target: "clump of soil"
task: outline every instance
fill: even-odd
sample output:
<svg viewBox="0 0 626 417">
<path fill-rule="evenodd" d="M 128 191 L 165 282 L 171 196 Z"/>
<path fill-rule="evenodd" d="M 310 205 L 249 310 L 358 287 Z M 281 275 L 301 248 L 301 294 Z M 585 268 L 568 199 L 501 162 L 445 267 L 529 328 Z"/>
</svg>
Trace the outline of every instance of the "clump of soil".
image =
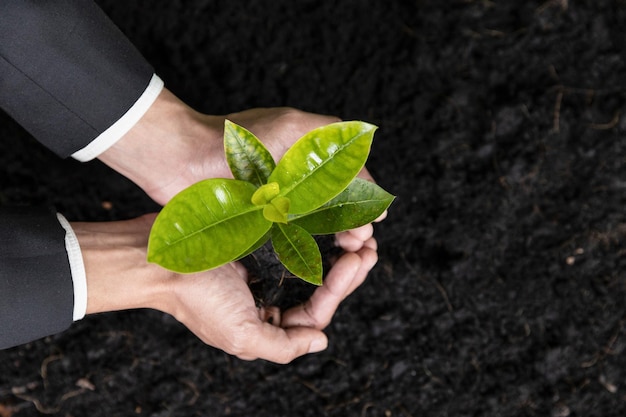
<svg viewBox="0 0 626 417">
<path fill-rule="evenodd" d="M 317 287 L 296 277 L 282 265 L 273 249 L 270 241 L 250 255 L 240 260 L 248 271 L 250 280 L 250 287 L 258 306 L 277 306 L 283 311 L 308 300 Z M 341 249 L 334 245 L 334 235 L 314 236 L 318 244 L 322 256 L 324 276 L 325 277 L 334 260 L 341 253 Z"/>
</svg>

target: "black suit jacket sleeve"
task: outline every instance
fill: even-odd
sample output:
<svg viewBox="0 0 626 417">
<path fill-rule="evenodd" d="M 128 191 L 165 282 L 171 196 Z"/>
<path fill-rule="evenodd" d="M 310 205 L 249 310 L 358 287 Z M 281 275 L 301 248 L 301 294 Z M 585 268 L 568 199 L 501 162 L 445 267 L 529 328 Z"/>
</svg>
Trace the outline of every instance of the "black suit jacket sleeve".
<svg viewBox="0 0 626 417">
<path fill-rule="evenodd" d="M 0 106 L 42 143 L 64 158 L 83 148 L 125 114 L 141 96 L 150 82 L 154 71 L 125 37 L 91 0 L 0 0 Z M 51 212 L 36 210 L 13 210 L 0 208 L 0 348 L 13 346 L 64 330 L 71 324 L 73 315 L 73 283 L 64 239 L 65 231 Z"/>
<path fill-rule="evenodd" d="M 73 311 L 73 284 L 65 244 L 65 231 L 58 221 L 55 214 L 49 210 L 32 208 L 0 208 L 0 350 L 65 330 L 72 323 Z"/>
<path fill-rule="evenodd" d="M 1 0 L 0 5 L 0 106 L 37 139 L 60 156 L 66 157 L 83 148 L 120 118 L 135 102 L 147 87 L 154 71 L 124 35 L 91 0 Z"/>
</svg>

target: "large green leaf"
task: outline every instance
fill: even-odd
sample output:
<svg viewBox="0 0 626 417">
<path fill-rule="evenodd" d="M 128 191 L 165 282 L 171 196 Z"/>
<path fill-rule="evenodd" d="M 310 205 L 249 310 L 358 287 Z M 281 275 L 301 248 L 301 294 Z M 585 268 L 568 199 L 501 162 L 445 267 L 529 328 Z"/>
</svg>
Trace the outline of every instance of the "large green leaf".
<svg viewBox="0 0 626 417">
<path fill-rule="evenodd" d="M 244 252 L 238 256 L 235 260 L 239 260 L 251 254 L 264 245 L 271 237 L 271 229 L 249 248 Z"/>
<path fill-rule="evenodd" d="M 195 184 L 176 195 L 163 209 L 157 217 L 151 231 L 148 246 L 148 260 L 174 271 L 184 273 L 196 272 L 214 268 L 234 260 L 259 240 L 271 227 L 271 223 L 263 217 L 262 208 L 253 204 L 250 199 L 256 189 L 252 184 L 238 180 L 224 179 L 208 179 Z"/>
<path fill-rule="evenodd" d="M 285 154 L 269 177 L 267 182 L 277 182 L 280 187 L 280 195 L 289 198 L 291 202 L 289 214 L 301 214 L 314 210 L 340 193 L 356 176 L 363 167 L 369 154 L 371 144 L 376 127 L 364 122 L 353 121 L 335 123 L 312 130 L 295 143 Z"/>
<path fill-rule="evenodd" d="M 300 217 L 290 218 L 289 222 L 303 228 L 312 234 L 330 234 L 352 229 L 370 223 L 380 216 L 389 206 L 393 201 L 395 197 L 374 183 L 356 177 L 344 191 L 327 203 L 312 212 Z"/>
<path fill-rule="evenodd" d="M 299 226 L 288 224 L 280 224 L 276 223 L 272 229 L 272 244 L 279 259 L 290 272 L 302 279 L 310 283 L 317 285 L 322 285 L 322 264 L 320 251 L 314 238 L 306 231 Z"/>
<path fill-rule="evenodd" d="M 224 129 L 224 144 L 226 159 L 235 179 L 249 182 L 257 186 L 265 184 L 270 174 L 275 167 L 275 163 L 270 153 L 254 134 L 242 127 L 226 119 Z"/>
</svg>

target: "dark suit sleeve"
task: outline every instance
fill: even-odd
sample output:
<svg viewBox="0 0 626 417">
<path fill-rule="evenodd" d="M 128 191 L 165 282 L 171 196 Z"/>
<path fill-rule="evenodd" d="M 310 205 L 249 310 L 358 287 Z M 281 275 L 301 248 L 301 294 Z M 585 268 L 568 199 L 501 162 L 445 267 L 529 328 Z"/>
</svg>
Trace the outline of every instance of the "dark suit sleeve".
<svg viewBox="0 0 626 417">
<path fill-rule="evenodd" d="M 153 69 L 127 39 L 91 0 L 0 0 L 0 106 L 37 139 L 61 157 L 66 157 L 84 148 L 127 113 L 147 89 L 154 73 Z M 65 246 L 65 231 L 54 214 L 45 210 L 0 208 L 0 349 L 13 346 L 64 330 L 72 323 L 74 302 L 73 285 L 70 266 Z"/>
<path fill-rule="evenodd" d="M 152 68 L 122 33 L 92 1 L 80 0 L 1 0 L 0 5 L 0 106 L 38 140 L 61 157 L 66 157 L 83 148 L 125 114 L 146 89 L 154 72 Z"/>
<path fill-rule="evenodd" d="M 69 262 L 65 246 L 65 231 L 59 223 L 54 213 L 48 210 L 22 207 L 18 208 L 0 208 L 0 350 L 65 330 L 72 323 L 73 311 L 73 286 Z"/>
</svg>

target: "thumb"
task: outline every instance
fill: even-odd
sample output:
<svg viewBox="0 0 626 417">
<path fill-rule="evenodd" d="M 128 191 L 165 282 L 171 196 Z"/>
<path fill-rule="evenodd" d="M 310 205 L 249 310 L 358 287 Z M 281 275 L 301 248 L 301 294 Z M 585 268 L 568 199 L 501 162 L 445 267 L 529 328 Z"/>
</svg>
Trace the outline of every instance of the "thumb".
<svg viewBox="0 0 626 417">
<path fill-rule="evenodd" d="M 326 335 L 322 331 L 312 328 L 306 327 L 280 328 L 265 322 L 260 324 L 256 333 L 251 336 L 252 343 L 250 343 L 251 351 L 249 354 L 239 354 L 238 357 L 245 360 L 253 360 L 258 358 L 281 364 L 286 364 L 301 356 L 306 354 L 319 352 L 326 349 L 328 345 L 328 340 Z"/>
</svg>

